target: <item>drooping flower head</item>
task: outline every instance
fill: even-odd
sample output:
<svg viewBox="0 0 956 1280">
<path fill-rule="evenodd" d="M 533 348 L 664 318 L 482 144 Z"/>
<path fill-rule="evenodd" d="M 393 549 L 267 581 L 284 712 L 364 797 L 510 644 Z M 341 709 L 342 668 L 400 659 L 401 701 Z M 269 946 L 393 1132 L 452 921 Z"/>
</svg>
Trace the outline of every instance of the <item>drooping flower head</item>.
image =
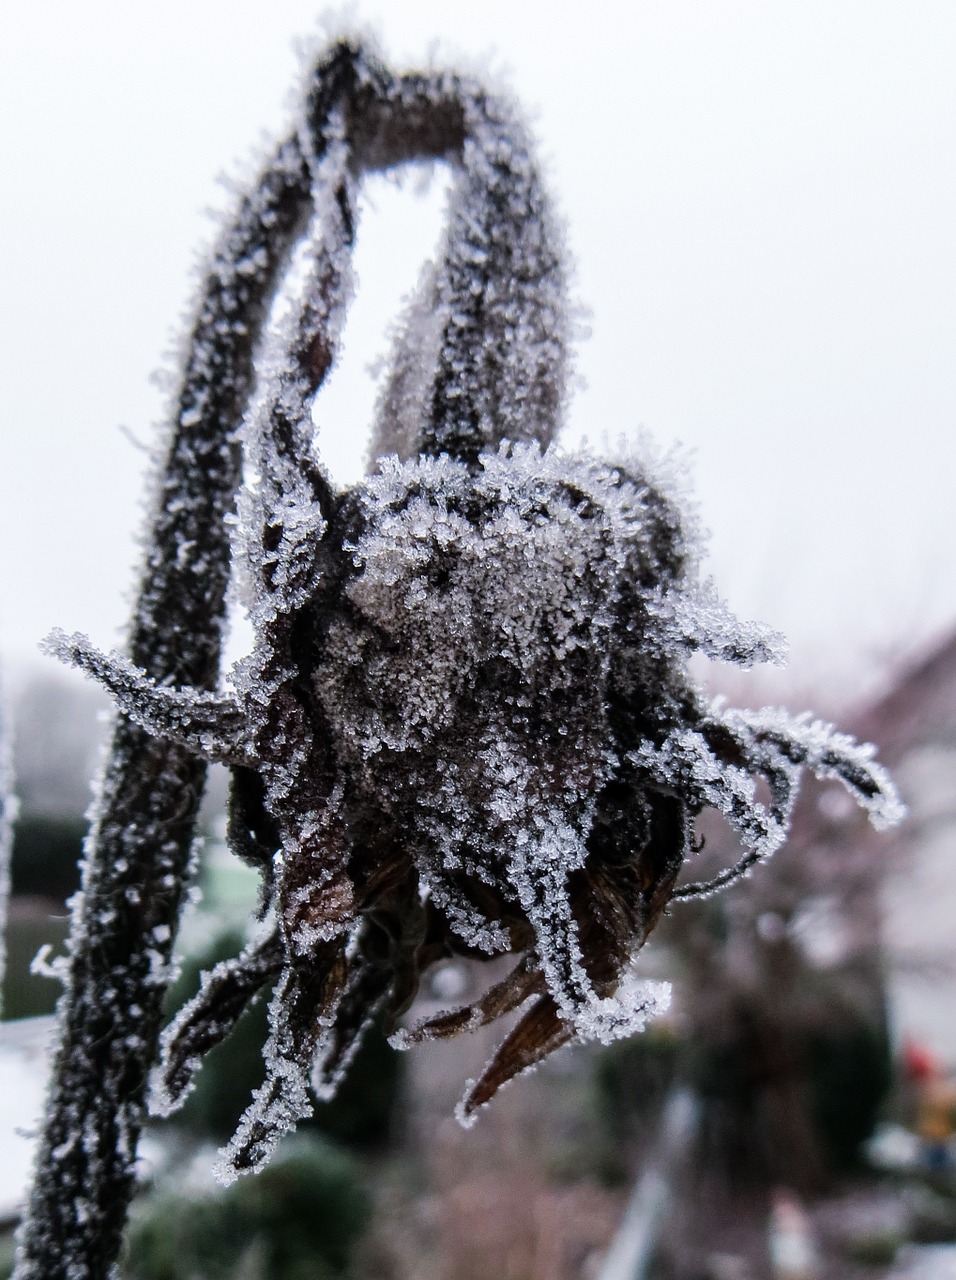
<svg viewBox="0 0 956 1280">
<path fill-rule="evenodd" d="M 250 483 L 240 496 L 236 552 L 243 569 L 256 642 L 223 695 L 160 686 L 123 659 L 103 657 L 81 637 L 55 637 L 55 649 L 105 682 L 124 712 L 150 731 L 233 768 L 229 841 L 262 871 L 265 932 L 238 958 L 217 967 L 166 1032 L 155 1105 L 167 1112 L 183 1101 L 204 1052 L 227 1034 L 250 999 L 273 983 L 265 1078 L 226 1153 L 224 1176 L 260 1166 L 282 1134 L 311 1109 L 306 1089 L 334 1090 L 366 1025 L 383 1015 L 400 1045 L 470 1029 L 519 1008 L 522 1015 L 460 1107 L 467 1122 L 505 1081 L 569 1041 L 610 1040 L 638 1029 L 663 1000 L 659 987 L 639 981 L 633 962 L 668 902 L 729 884 L 783 841 L 801 768 L 842 781 L 878 824 L 894 820 L 899 805 L 873 753 L 812 719 L 724 710 L 706 698 L 687 673 L 694 652 L 745 666 L 779 657 L 779 637 L 734 619 L 699 575 L 695 524 L 673 466 L 645 455 L 611 461 L 564 454 L 555 446 L 568 368 L 563 243 L 524 128 L 510 103 L 468 78 L 442 74 L 393 77 L 360 49 L 342 44 L 321 60 L 311 79 L 299 142 L 314 190 L 302 303 L 268 348 L 244 435 Z M 440 261 L 426 271 L 400 331 L 375 430 L 369 477 L 337 493 L 312 450 L 311 400 L 333 360 L 347 296 L 357 173 L 425 155 L 448 158 L 456 174 Z M 515 956 L 512 972 L 468 1006 L 403 1027 L 423 973 L 446 957 Z M 676 886 L 700 811 L 717 807 L 741 836 L 742 858 L 709 884 Z"/>
</svg>

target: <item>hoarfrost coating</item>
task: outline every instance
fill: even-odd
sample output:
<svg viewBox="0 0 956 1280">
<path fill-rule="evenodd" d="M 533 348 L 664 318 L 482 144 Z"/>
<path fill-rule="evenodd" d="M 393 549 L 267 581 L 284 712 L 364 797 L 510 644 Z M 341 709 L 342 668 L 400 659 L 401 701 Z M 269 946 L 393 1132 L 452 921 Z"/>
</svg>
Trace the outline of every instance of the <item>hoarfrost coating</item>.
<svg viewBox="0 0 956 1280">
<path fill-rule="evenodd" d="M 53 635 L 50 648 L 103 682 L 123 713 L 157 739 L 232 768 L 229 843 L 262 872 L 262 934 L 239 956 L 216 967 L 165 1032 L 152 1094 L 164 1114 L 184 1100 L 204 1053 L 228 1034 L 248 1002 L 273 985 L 264 1078 L 221 1161 L 223 1178 L 261 1166 L 283 1133 L 310 1112 L 308 1085 L 324 1097 L 336 1087 L 368 1023 L 381 1016 L 401 1047 L 474 1028 L 518 1008 L 522 1014 L 458 1110 L 467 1122 L 502 1084 L 568 1041 L 608 1040 L 637 1031 L 667 997 L 635 972 L 635 957 L 670 900 L 713 891 L 745 873 L 784 839 L 801 769 L 841 781 L 879 824 L 900 813 L 891 784 L 868 750 L 812 719 L 730 711 L 710 702 L 687 675 L 693 652 L 742 665 L 779 660 L 782 641 L 763 627 L 738 622 L 698 573 L 699 548 L 679 469 L 647 451 L 612 461 L 566 454 L 554 445 L 566 393 L 568 325 L 563 241 L 526 132 L 513 106 L 469 78 L 442 73 L 394 77 L 361 48 L 341 43 L 329 52 L 310 77 L 300 130 L 275 163 L 307 173 L 311 202 L 305 272 L 297 307 L 266 342 L 257 393 L 244 418 L 248 482 L 239 495 L 233 546 L 254 628 L 254 648 L 219 691 L 175 684 L 124 658 L 103 656 L 82 636 Z M 421 157 L 445 158 L 454 171 L 445 239 L 397 331 L 365 481 L 337 493 L 312 449 L 311 401 L 334 360 L 348 297 L 360 173 Z M 482 957 L 514 954 L 514 969 L 470 1005 L 400 1028 L 426 970 L 450 956 Z M 710 883 L 676 886 L 698 815 L 708 805 L 722 811 L 741 837 L 742 858 Z M 176 560 L 202 576 L 204 559 L 182 538 Z M 182 404 L 181 432 L 207 411 L 201 396 Z M 231 281 L 260 270 L 255 251 L 233 262 Z M 229 323 L 247 321 L 239 303 Z"/>
</svg>

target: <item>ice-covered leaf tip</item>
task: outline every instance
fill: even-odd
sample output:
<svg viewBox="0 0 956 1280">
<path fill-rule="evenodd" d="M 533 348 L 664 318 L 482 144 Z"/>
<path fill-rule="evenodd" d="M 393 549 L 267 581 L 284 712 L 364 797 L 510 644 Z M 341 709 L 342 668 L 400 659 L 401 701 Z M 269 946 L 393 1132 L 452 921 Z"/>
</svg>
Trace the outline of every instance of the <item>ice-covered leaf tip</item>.
<svg viewBox="0 0 956 1280">
<path fill-rule="evenodd" d="M 53 649 L 103 682 L 127 716 L 151 733 L 232 768 L 229 841 L 262 871 L 264 933 L 240 956 L 215 968 L 165 1032 L 153 1104 L 167 1113 L 183 1102 L 204 1052 L 227 1035 L 249 1000 L 274 983 L 263 1083 L 224 1155 L 223 1176 L 259 1167 L 282 1134 L 309 1112 L 308 1083 L 321 1095 L 335 1089 L 369 1020 L 382 1015 L 402 1046 L 471 1029 L 520 1008 L 521 1016 L 459 1108 L 465 1121 L 506 1081 L 569 1041 L 610 1040 L 638 1029 L 663 999 L 660 989 L 635 978 L 634 959 L 668 903 L 727 885 L 783 842 L 801 769 L 840 780 L 879 825 L 899 811 L 891 784 L 868 749 L 808 718 L 727 710 L 709 702 L 687 673 L 693 652 L 744 666 L 778 658 L 780 639 L 760 627 L 738 623 L 698 574 L 698 550 L 677 467 L 647 456 L 605 461 L 552 448 L 565 398 L 567 331 L 565 248 L 526 130 L 512 104 L 469 77 L 441 72 L 394 76 L 359 46 L 336 44 L 313 70 L 291 159 L 308 171 L 312 209 L 299 309 L 269 341 L 243 433 L 251 482 L 239 495 L 235 543 L 256 640 L 223 693 L 168 687 L 122 658 L 102 656 L 82 637 L 53 636 Z M 363 173 L 423 156 L 445 159 L 454 173 L 443 243 L 400 327 L 374 433 L 370 474 L 353 488 L 336 492 L 312 449 L 311 401 L 334 359 L 349 282 L 356 187 Z M 447 957 L 486 957 L 514 954 L 512 972 L 467 1006 L 400 1028 L 426 970 Z M 742 858 L 713 882 L 675 887 L 702 809 L 718 808 L 740 835 Z M 254 253 L 234 271 L 257 271 Z"/>
</svg>

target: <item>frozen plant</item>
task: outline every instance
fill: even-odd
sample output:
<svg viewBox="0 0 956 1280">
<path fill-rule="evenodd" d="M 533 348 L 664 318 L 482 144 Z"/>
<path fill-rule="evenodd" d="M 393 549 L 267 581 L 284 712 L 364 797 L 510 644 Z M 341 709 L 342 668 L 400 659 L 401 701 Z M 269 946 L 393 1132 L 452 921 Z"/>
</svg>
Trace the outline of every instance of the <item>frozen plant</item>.
<svg viewBox="0 0 956 1280">
<path fill-rule="evenodd" d="M 509 1079 L 568 1041 L 609 1040 L 640 1028 L 664 996 L 633 973 L 635 956 L 670 900 L 710 892 L 742 874 L 783 840 L 801 768 L 840 779 L 879 824 L 896 816 L 897 800 L 871 752 L 818 723 L 777 712 L 735 713 L 712 705 L 686 674 L 692 652 L 745 665 L 778 657 L 779 639 L 759 627 L 737 623 L 697 574 L 698 550 L 676 467 L 643 455 L 606 462 L 553 447 L 565 399 L 568 325 L 563 241 L 525 129 L 512 104 L 469 77 L 439 72 L 395 77 L 361 47 L 338 43 L 310 74 L 298 132 L 280 147 L 219 244 L 197 312 L 129 657 L 103 656 L 83 636 L 51 636 L 50 648 L 106 685 L 122 714 L 88 856 L 85 895 L 77 906 L 54 1097 L 18 1277 L 102 1275 L 88 1264 L 95 1230 L 116 1234 L 116 1201 L 107 1202 L 100 1165 L 126 1195 L 157 1032 L 159 1004 L 188 869 L 188 837 L 205 761 L 222 761 L 233 771 L 228 834 L 234 850 L 262 871 L 261 933 L 242 955 L 215 968 L 164 1034 L 151 1097 L 162 1114 L 183 1101 L 204 1053 L 227 1035 L 250 1000 L 274 983 L 263 1080 L 222 1159 L 222 1177 L 261 1167 L 282 1134 L 310 1111 L 309 1090 L 333 1091 L 371 1018 L 383 1015 L 401 1046 L 473 1028 L 520 1007 L 521 1017 L 459 1108 L 465 1122 Z M 334 360 L 347 298 L 359 176 L 421 157 L 446 159 L 454 173 L 444 241 L 400 327 L 378 414 L 368 478 L 337 492 L 314 453 L 310 403 Z M 429 967 L 449 956 L 480 957 L 514 954 L 513 970 L 470 1005 L 410 1026 L 399 1025 Z M 232 546 L 255 632 L 254 650 L 220 686 L 217 648 L 229 559 L 223 522 L 238 491 Z M 745 847 L 739 862 L 708 884 L 675 885 L 703 807 L 722 809 Z M 297 237 L 308 247 L 302 294 L 283 330 L 267 338 L 254 398 L 250 354 L 281 266 Z M 102 1106 L 76 1085 L 95 1069 Z M 247 481 L 240 491 L 239 420 Z"/>
</svg>

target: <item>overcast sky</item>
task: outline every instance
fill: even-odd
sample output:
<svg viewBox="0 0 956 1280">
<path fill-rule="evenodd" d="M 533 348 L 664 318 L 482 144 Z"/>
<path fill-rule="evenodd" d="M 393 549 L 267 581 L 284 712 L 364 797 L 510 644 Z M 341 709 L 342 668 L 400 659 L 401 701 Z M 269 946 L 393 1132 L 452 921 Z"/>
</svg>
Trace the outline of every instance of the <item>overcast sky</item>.
<svg viewBox="0 0 956 1280">
<path fill-rule="evenodd" d="M 709 568 L 732 607 L 787 631 L 799 684 L 822 678 L 850 693 L 891 654 L 911 652 L 956 621 L 956 532 L 952 496 L 956 456 L 956 5 L 949 0 L 829 0 L 565 2 L 369 0 L 352 7 L 353 23 L 374 26 L 388 59 L 403 68 L 433 57 L 503 75 L 530 112 L 577 264 L 576 297 L 590 313 L 590 336 L 581 344 L 569 435 L 618 436 L 645 426 L 662 445 L 678 439 L 694 451 L 695 487 L 711 537 Z M 245 173 L 256 146 L 286 127 L 289 90 L 300 73 L 293 40 L 316 35 L 316 8 L 305 0 L 4 0 L 0 22 L 0 315 L 2 399 L 0 655 L 17 667 L 53 625 L 86 631 L 107 647 L 120 637 L 134 575 L 145 453 L 164 403 L 149 375 L 167 367 L 195 284 L 197 255 L 215 227 L 206 210 L 229 204 L 217 175 Z M 441 224 L 440 184 L 427 197 L 377 181 L 368 191 L 358 250 L 359 298 L 345 340 L 347 357 L 319 411 L 323 455 L 340 481 L 355 479 L 376 388 L 367 368 Z"/>
</svg>

